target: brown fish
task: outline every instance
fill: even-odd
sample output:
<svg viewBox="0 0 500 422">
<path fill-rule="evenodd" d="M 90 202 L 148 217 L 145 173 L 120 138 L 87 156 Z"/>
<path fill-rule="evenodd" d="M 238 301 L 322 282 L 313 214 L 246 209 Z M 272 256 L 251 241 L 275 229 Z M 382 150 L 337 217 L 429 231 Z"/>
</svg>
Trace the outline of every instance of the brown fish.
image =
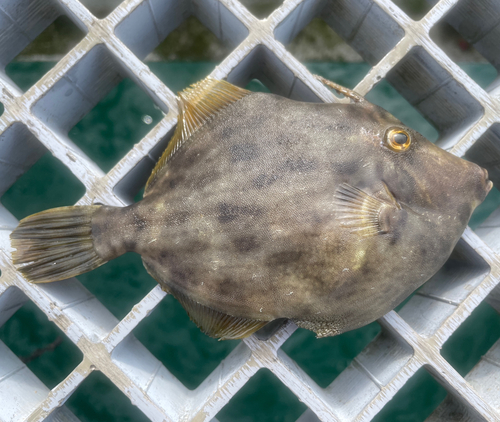
<svg viewBox="0 0 500 422">
<path fill-rule="evenodd" d="M 36 283 L 65 279 L 90 270 L 128 251 L 139 252 L 149 273 L 184 306 L 191 318 L 208 335 L 220 338 L 243 338 L 273 320 L 285 317 L 321 336 L 335 335 L 364 325 L 384 315 L 433 275 L 444 264 L 464 230 L 475 207 L 482 202 L 492 185 L 484 169 L 443 151 L 378 106 L 373 105 L 354 92 L 322 79 L 325 83 L 353 100 L 350 104 L 323 104 L 299 102 L 271 94 L 253 93 L 224 82 L 208 78 L 179 94 L 179 117 L 176 132 L 149 179 L 142 201 L 127 207 L 91 206 L 63 207 L 26 217 L 11 234 L 14 262 L 27 279 Z"/>
</svg>

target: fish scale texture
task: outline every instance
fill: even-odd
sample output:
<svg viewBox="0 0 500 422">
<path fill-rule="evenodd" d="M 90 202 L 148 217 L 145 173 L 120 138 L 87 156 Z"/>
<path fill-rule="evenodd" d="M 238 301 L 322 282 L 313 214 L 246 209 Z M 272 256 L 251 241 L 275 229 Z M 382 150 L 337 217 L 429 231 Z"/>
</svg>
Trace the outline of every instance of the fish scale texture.
<svg viewBox="0 0 500 422">
<path fill-rule="evenodd" d="M 244 87 L 250 79 L 257 78 L 278 95 L 310 102 L 334 102 L 339 100 L 284 48 L 314 16 L 324 20 L 373 67 L 354 89 L 364 97 L 384 78 L 439 130 L 438 146 L 487 168 L 494 183 L 500 182 L 497 164 L 500 157 L 500 91 L 495 83 L 483 90 L 445 54 L 428 34 L 439 21 L 446 20 L 495 67 L 500 62 L 499 37 L 500 4 L 492 1 L 455 0 L 431 1 L 433 7 L 420 21 L 414 21 L 389 0 L 288 0 L 266 19 L 258 20 L 237 0 L 174 0 L 167 2 L 147 0 L 126 0 L 104 19 L 98 20 L 77 0 L 36 0 L 21 8 L 17 0 L 3 0 L 0 27 L 0 63 L 7 64 L 62 13 L 86 33 L 83 40 L 27 91 L 23 93 L 3 72 L 0 76 L 0 101 L 5 108 L 0 118 L 0 190 L 3 194 L 41 155 L 44 147 L 73 173 L 87 190 L 77 204 L 128 205 L 138 186 L 145 184 L 176 123 L 177 109 L 175 94 L 152 73 L 143 59 L 181 22 L 192 13 L 233 51 L 209 75 Z M 34 302 L 83 352 L 84 360 L 59 384 L 50 390 L 4 344 L 0 342 L 0 421 L 78 420 L 63 404 L 95 368 L 100 371 L 152 421 L 210 421 L 260 368 L 267 368 L 309 408 L 298 421 L 370 421 L 422 366 L 452 394 L 427 419 L 433 421 L 460 419 L 466 421 L 500 421 L 500 341 L 496 343 L 464 378 L 440 354 L 441 347 L 480 304 L 486 301 L 500 312 L 500 213 L 496 211 L 474 231 L 467 228 L 448 262 L 398 313 L 391 311 L 378 321 L 383 330 L 327 388 L 321 388 L 279 348 L 298 328 L 289 321 L 267 335 L 254 335 L 242 341 L 199 387 L 190 391 L 136 340 L 131 331 L 153 311 L 166 295 L 157 285 L 119 321 L 75 278 L 49 287 L 29 284 L 13 267 L 8 237 L 18 221 L 7 209 L 0 205 L 0 325 L 28 300 Z M 64 135 L 111 90 L 125 73 L 166 113 L 163 119 L 106 174 Z M 234 153 L 249 154 L 245 148 Z M 227 209 L 228 219 L 235 212 Z"/>
</svg>

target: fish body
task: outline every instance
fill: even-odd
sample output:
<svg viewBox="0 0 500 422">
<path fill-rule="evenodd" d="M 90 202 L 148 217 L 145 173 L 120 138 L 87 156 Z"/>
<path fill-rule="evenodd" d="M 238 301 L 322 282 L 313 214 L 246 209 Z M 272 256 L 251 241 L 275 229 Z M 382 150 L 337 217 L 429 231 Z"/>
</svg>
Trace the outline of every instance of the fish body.
<svg viewBox="0 0 500 422">
<path fill-rule="evenodd" d="M 464 230 L 473 210 L 484 198 L 491 187 L 485 170 L 440 149 L 387 112 L 345 89 L 344 93 L 354 100 L 351 104 L 302 103 L 271 94 L 250 93 L 224 82 L 205 80 L 181 97 L 179 125 L 171 145 L 153 172 L 141 201 L 128 207 L 120 208 L 100 206 L 88 210 L 91 243 L 99 264 L 130 250 L 141 254 L 145 267 L 164 289 L 176 297 L 203 331 L 212 336 L 224 338 L 243 338 L 273 319 L 288 318 L 322 336 L 333 335 L 365 325 L 385 314 L 426 281 L 444 264 Z M 18 241 L 18 251 L 30 249 Z M 36 262 L 26 266 L 37 271 Z M 20 251 L 15 259 L 21 264 Z"/>
</svg>

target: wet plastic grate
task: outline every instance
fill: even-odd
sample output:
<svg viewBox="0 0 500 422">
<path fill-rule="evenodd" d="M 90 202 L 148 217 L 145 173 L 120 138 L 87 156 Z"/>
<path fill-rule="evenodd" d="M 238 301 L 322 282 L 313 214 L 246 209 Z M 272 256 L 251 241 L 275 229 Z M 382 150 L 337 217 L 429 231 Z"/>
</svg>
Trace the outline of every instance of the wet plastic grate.
<svg viewBox="0 0 500 422">
<path fill-rule="evenodd" d="M 244 86 L 256 78 L 276 94 L 306 101 L 337 101 L 336 97 L 312 77 L 311 73 L 285 48 L 315 17 L 324 21 L 372 66 L 354 89 L 365 96 L 381 81 L 387 81 L 438 130 L 437 145 L 485 166 L 498 184 L 500 153 L 500 93 L 498 77 L 484 90 L 435 43 L 429 33 L 443 19 L 498 70 L 500 66 L 500 3 L 495 0 L 440 0 L 416 22 L 389 0 L 287 0 L 266 18 L 258 20 L 237 0 L 126 0 L 102 20 L 96 18 L 77 0 L 3 0 L 0 5 L 0 62 L 3 68 L 61 15 L 67 16 L 83 34 L 82 40 L 26 92 L 0 70 L 0 102 L 5 109 L 0 117 L 0 191 L 2 195 L 48 150 L 86 189 L 78 204 L 99 203 L 122 206 L 129 203 L 142 186 L 173 131 L 177 111 L 173 87 L 161 81 L 143 61 L 173 30 L 192 15 L 232 50 L 210 75 Z M 51 391 L 4 343 L 0 342 L 0 421 L 78 420 L 63 404 L 95 368 L 99 370 L 152 421 L 210 421 L 261 368 L 266 368 L 308 408 L 298 421 L 369 421 L 379 413 L 417 372 L 427 371 L 449 394 L 427 420 L 500 420 L 500 340 L 496 343 L 463 378 L 441 354 L 439 349 L 484 300 L 500 312 L 500 207 L 474 231 L 467 229 L 448 263 L 396 313 L 392 311 L 378 321 L 383 330 L 323 389 L 280 348 L 297 328 L 288 321 L 266 339 L 260 333 L 238 343 L 212 373 L 191 391 L 131 333 L 157 307 L 165 295 L 157 285 L 120 321 L 76 279 L 44 285 L 30 285 L 16 272 L 10 261 L 9 234 L 18 221 L 8 209 L 0 205 L 0 326 L 29 299 L 83 352 L 83 361 Z M 69 132 L 126 77 L 166 114 L 123 157 L 113 157 L 114 167 L 107 173 L 73 142 Z"/>
</svg>

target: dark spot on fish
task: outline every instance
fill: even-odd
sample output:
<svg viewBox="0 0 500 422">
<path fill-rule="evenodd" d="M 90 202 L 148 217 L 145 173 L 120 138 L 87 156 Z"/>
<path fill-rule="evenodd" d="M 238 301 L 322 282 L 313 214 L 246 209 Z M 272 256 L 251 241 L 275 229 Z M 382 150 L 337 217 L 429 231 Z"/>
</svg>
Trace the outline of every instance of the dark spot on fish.
<svg viewBox="0 0 500 422">
<path fill-rule="evenodd" d="M 252 183 L 253 187 L 259 189 L 270 186 L 271 185 L 278 180 L 278 176 L 275 174 L 268 175 L 268 174 L 263 173 L 253 179 Z"/>
<path fill-rule="evenodd" d="M 391 246 L 395 246 L 398 242 L 400 238 L 398 230 L 394 230 L 391 234 L 390 232 L 389 242 Z"/>
<path fill-rule="evenodd" d="M 252 251 L 256 249 L 258 249 L 259 246 L 255 236 L 244 236 L 236 238 L 232 242 L 233 244 L 240 253 L 244 253 Z"/>
<path fill-rule="evenodd" d="M 267 258 L 266 262 L 266 266 L 270 266 L 270 267 L 274 266 L 285 265 L 299 261 L 302 255 L 302 251 L 290 250 L 288 251 L 284 251 L 272 254 Z"/>
<path fill-rule="evenodd" d="M 289 159 L 285 162 L 285 167 L 291 171 L 306 172 L 314 170 L 316 168 L 316 164 L 314 161 L 310 160 L 306 160 L 302 158 L 299 158 L 295 160 Z"/>
<path fill-rule="evenodd" d="M 461 205 L 460 205 L 458 209 L 458 216 L 459 220 L 462 225 L 466 225 L 468 223 L 471 213 L 471 206 L 469 203 L 465 203 Z"/>
<path fill-rule="evenodd" d="M 248 143 L 243 144 L 237 144 L 230 147 L 231 158 L 233 162 L 250 161 L 256 159 L 258 156 L 258 148 L 256 144 Z"/>
<path fill-rule="evenodd" d="M 136 229 L 140 231 L 145 230 L 143 229 L 147 228 L 147 224 L 146 220 L 145 220 L 137 215 L 138 214 L 133 214 L 133 224 Z"/>
<path fill-rule="evenodd" d="M 204 173 L 196 178 L 193 182 L 192 186 L 196 189 L 202 189 L 220 177 L 220 174 L 214 170 Z"/>
<path fill-rule="evenodd" d="M 361 274 L 365 277 L 370 275 L 372 271 L 371 266 L 367 264 L 366 264 L 361 267 Z"/>
<path fill-rule="evenodd" d="M 185 150 L 186 152 L 185 156 L 183 160 L 178 161 L 183 163 L 182 164 L 183 169 L 185 169 L 193 166 L 198 163 L 202 156 L 204 156 L 205 155 L 200 152 L 200 148 L 193 148 L 195 147 Z"/>
<path fill-rule="evenodd" d="M 260 208 L 253 206 L 239 206 L 232 204 L 223 203 L 219 203 L 218 207 L 217 218 L 220 223 L 228 223 L 232 221 L 241 216 L 257 216 L 263 213 Z"/>
<path fill-rule="evenodd" d="M 287 149 L 288 149 L 297 144 L 298 139 L 291 138 L 285 134 L 276 134 L 276 143 L 281 146 L 283 146 Z"/>
<path fill-rule="evenodd" d="M 186 272 L 174 268 L 170 271 L 173 277 L 176 281 L 186 281 L 188 278 Z"/>
<path fill-rule="evenodd" d="M 224 203 L 220 203 L 218 207 L 218 221 L 221 223 L 228 223 L 234 220 L 238 217 L 239 213 L 238 206 Z"/>
<path fill-rule="evenodd" d="M 218 294 L 223 297 L 231 296 L 234 292 L 234 286 L 232 280 L 227 277 L 222 280 L 217 283 L 216 283 Z"/>
<path fill-rule="evenodd" d="M 222 130 L 221 135 L 222 139 L 229 139 L 232 137 L 233 137 L 234 132 L 234 128 L 230 126 L 225 126 Z"/>
<path fill-rule="evenodd" d="M 134 251 L 136 248 L 137 242 L 134 240 L 125 240 L 123 245 L 126 251 Z"/>
</svg>

